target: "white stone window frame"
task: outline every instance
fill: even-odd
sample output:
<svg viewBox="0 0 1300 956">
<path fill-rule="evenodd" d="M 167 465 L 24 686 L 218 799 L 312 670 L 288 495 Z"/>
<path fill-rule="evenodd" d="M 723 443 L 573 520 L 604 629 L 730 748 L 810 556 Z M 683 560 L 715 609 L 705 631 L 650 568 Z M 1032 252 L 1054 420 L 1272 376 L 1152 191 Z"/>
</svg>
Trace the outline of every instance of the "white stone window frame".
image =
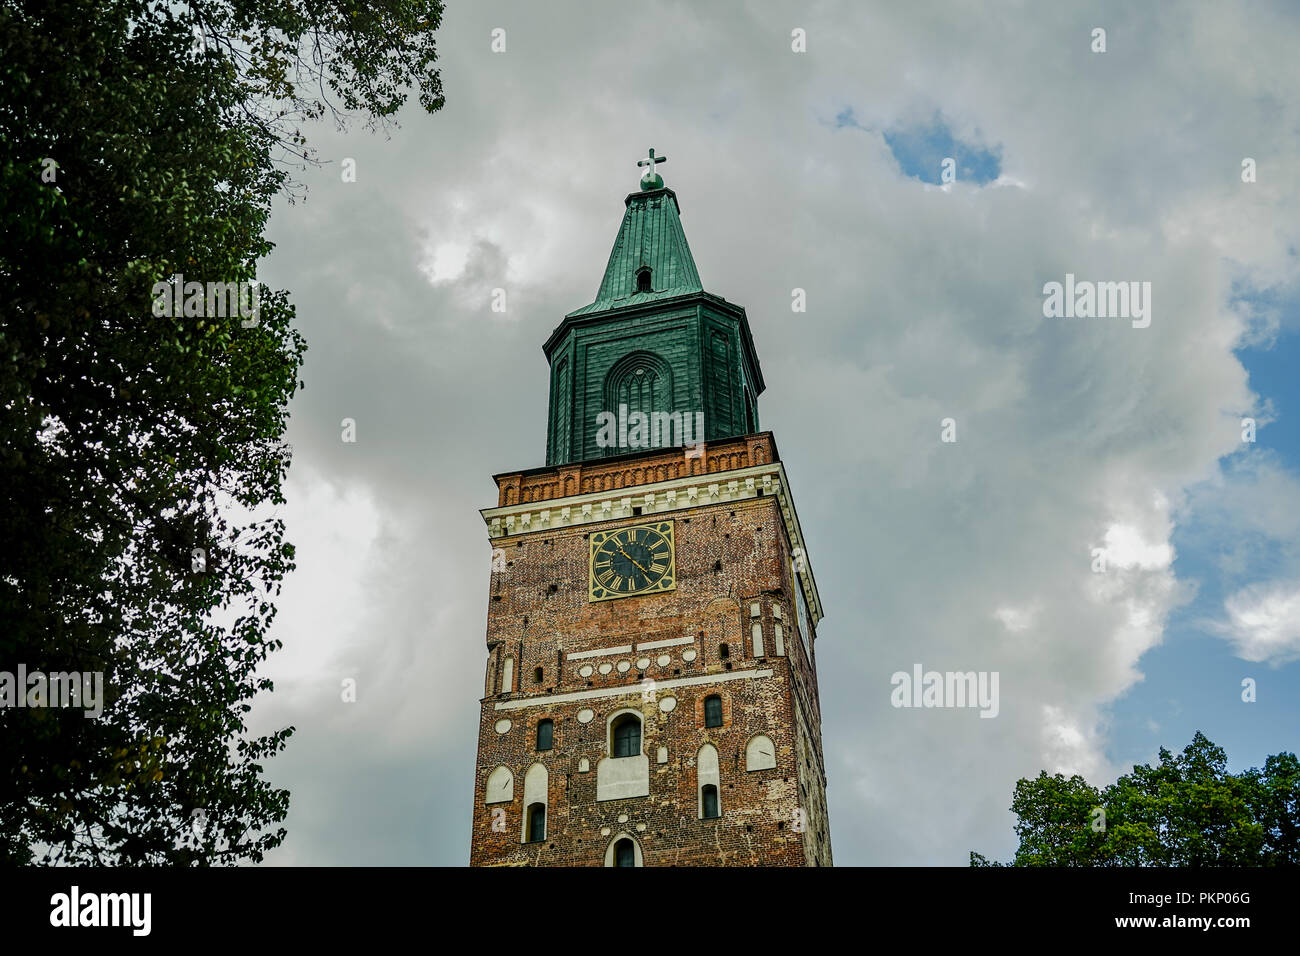
<svg viewBox="0 0 1300 956">
<path fill-rule="evenodd" d="M 644 860 L 641 846 L 639 841 L 632 833 L 624 831 L 610 838 L 605 855 L 604 867 L 612 867 L 616 866 L 615 847 L 620 840 L 626 839 L 632 842 L 634 849 L 635 867 L 644 867 Z"/>
<path fill-rule="evenodd" d="M 521 843 L 526 845 L 532 842 L 546 842 L 549 826 L 549 773 L 544 763 L 536 760 L 527 770 L 524 777 L 523 800 L 523 809 L 521 825 Z M 529 841 L 530 818 L 529 811 L 534 804 L 542 804 L 544 816 L 543 836 L 541 841 Z"/>
<path fill-rule="evenodd" d="M 607 716 L 606 727 L 606 747 L 605 756 L 610 759 L 627 759 L 645 754 L 646 723 L 644 715 L 640 709 L 625 707 L 612 712 Z M 623 715 L 632 715 L 638 720 L 640 727 L 638 753 L 624 757 L 614 757 L 614 745 L 613 728 L 616 721 Z"/>
<path fill-rule="evenodd" d="M 705 743 L 698 750 L 696 756 L 697 798 L 697 818 L 701 820 L 708 819 L 721 819 L 723 814 L 720 774 L 720 756 L 716 747 L 709 743 Z M 717 794 L 718 816 L 706 818 L 704 814 L 704 789 L 705 785 L 713 785 Z M 706 751 L 712 753 L 711 766 L 707 766 L 704 757 Z"/>
</svg>

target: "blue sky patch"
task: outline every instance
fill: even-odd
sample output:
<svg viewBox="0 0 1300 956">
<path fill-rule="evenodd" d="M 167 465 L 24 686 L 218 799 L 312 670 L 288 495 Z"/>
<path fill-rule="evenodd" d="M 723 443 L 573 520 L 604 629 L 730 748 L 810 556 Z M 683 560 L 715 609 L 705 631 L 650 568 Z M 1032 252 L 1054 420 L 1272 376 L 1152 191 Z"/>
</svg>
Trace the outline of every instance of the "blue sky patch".
<svg viewBox="0 0 1300 956">
<path fill-rule="evenodd" d="M 1001 148 L 989 149 L 956 139 L 940 114 L 936 113 L 929 125 L 896 128 L 882 132 L 884 139 L 905 175 L 931 184 L 941 184 L 944 159 L 954 159 L 957 181 L 982 185 L 997 179 L 1001 171 Z M 835 118 L 835 128 L 866 128 L 857 120 L 851 107 L 846 107 Z"/>
</svg>

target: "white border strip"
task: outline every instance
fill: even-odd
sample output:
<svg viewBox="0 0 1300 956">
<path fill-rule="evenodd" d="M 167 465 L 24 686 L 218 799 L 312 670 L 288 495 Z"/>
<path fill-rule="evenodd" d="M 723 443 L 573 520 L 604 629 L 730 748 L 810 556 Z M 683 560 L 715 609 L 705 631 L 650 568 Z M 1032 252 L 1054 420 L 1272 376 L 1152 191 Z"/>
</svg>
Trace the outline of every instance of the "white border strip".
<svg viewBox="0 0 1300 956">
<path fill-rule="evenodd" d="M 693 644 L 696 638 L 687 636 L 689 637 L 672 638 L 639 643 L 636 646 L 638 651 L 664 647 L 677 646 L 685 644 Z"/>
<path fill-rule="evenodd" d="M 583 700 L 590 700 L 643 694 L 641 683 L 636 684 L 523 699 L 494 703 L 494 711 L 513 710 Z M 655 691 L 660 692 L 671 688 L 724 682 L 743 679 L 771 677 L 774 672 L 771 668 L 682 678 L 655 682 Z"/>
<path fill-rule="evenodd" d="M 566 660 L 576 660 L 627 653 L 628 654 L 632 653 L 633 649 L 632 645 L 626 645 L 622 646 L 570 653 L 566 654 Z"/>
</svg>

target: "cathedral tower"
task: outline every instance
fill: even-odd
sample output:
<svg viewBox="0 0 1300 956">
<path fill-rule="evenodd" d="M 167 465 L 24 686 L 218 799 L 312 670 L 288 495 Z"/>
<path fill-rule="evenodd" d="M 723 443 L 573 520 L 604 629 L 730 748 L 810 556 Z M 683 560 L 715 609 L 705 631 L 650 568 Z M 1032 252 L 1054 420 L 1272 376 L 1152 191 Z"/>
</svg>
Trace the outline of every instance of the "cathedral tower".
<svg viewBox="0 0 1300 956">
<path fill-rule="evenodd" d="M 594 303 L 567 314 L 543 346 L 551 367 L 546 466 L 497 475 L 498 505 L 483 511 L 493 551 L 487 632 L 488 655 L 475 778 L 471 865 L 633 865 L 831 865 L 814 646 L 821 608 L 788 483 L 771 433 L 758 431 L 757 397 L 765 387 L 744 309 L 704 290 L 683 231 L 676 194 L 664 185 L 651 149 L 639 191 L 626 197 L 624 217 Z"/>
</svg>

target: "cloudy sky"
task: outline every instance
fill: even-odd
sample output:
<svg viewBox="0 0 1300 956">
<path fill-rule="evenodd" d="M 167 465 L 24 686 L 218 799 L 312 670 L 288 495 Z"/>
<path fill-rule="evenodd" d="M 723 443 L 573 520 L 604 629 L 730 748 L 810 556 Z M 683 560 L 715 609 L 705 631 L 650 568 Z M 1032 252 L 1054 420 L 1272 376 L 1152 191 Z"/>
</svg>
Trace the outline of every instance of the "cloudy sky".
<svg viewBox="0 0 1300 956">
<path fill-rule="evenodd" d="M 300 557 L 274 629 L 285 646 L 266 667 L 277 688 L 254 709 L 254 728 L 299 728 L 268 776 L 293 792 L 288 837 L 272 864 L 467 864 L 490 559 L 480 508 L 495 505 L 494 473 L 544 464 L 548 369 L 540 346 L 565 313 L 591 302 L 646 148 L 660 152 L 705 288 L 746 307 L 768 386 L 758 408 L 785 461 L 826 611 L 817 644 L 832 841 L 837 865 L 964 865 L 971 849 L 1005 860 L 1014 851 L 1012 787 L 1041 770 L 1081 773 L 1099 785 L 1204 731 L 1239 770 L 1296 747 L 1300 717 L 1300 236 L 1300 14 L 1292 3 L 817 4 L 501 2 L 450 3 L 439 40 L 447 107 L 431 117 L 409 108 L 391 136 L 321 124 L 308 133 L 328 165 L 306 172 L 307 201 L 277 206 L 262 281 L 290 290 L 309 351 L 287 438 L 296 448 L 284 514 Z M 923 668 L 999 673 L 1000 713 L 891 707 L 891 674 Z M 1043 286 L 1066 278 L 1151 283 L 1151 320 L 1045 317 Z M 342 159 L 356 159 L 356 182 L 341 182 Z M 356 443 L 341 441 L 342 419 L 356 420 Z M 792 289 L 806 290 L 807 312 L 792 312 Z M 1242 418 L 1257 421 L 1256 441 L 1242 442 Z M 505 289 L 507 311 L 491 312 L 493 289 Z M 942 419 L 955 420 L 956 442 L 941 442 Z M 340 699 L 345 679 L 357 681 L 356 703 Z M 1244 679 L 1256 681 L 1257 701 L 1242 702 Z"/>
</svg>

